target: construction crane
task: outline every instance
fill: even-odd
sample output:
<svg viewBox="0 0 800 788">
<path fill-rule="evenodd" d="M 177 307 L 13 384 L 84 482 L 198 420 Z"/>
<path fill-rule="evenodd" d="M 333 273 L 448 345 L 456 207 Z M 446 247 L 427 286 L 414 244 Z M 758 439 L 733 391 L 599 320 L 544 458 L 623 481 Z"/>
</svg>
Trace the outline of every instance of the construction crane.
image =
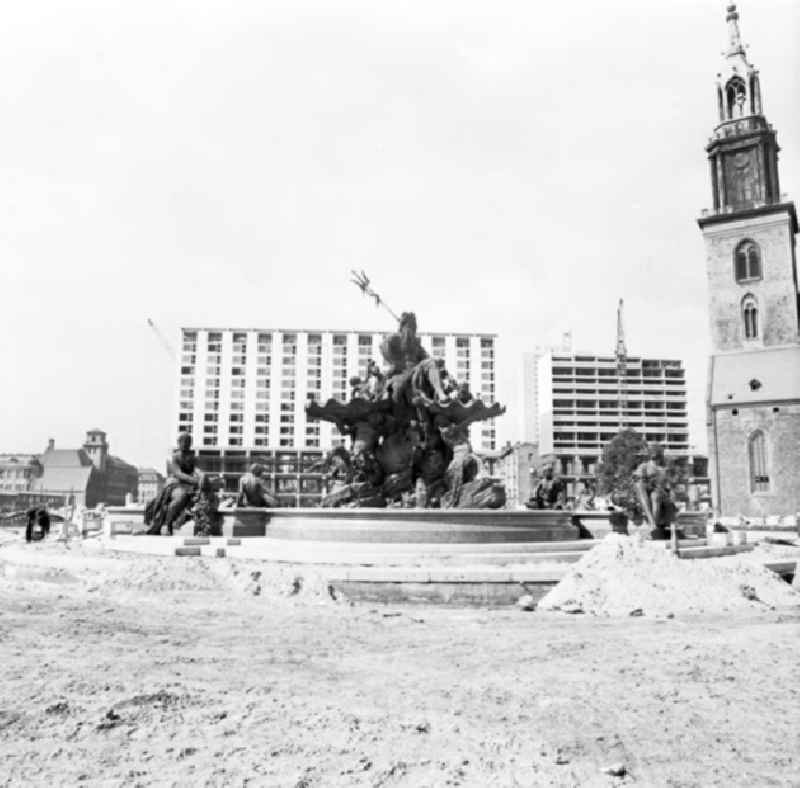
<svg viewBox="0 0 800 788">
<path fill-rule="evenodd" d="M 620 414 L 620 430 L 626 429 L 627 408 L 628 404 L 627 391 L 627 353 L 625 341 L 623 322 L 623 299 L 619 299 L 617 319 L 616 363 L 618 382 L 618 402 Z"/>
<path fill-rule="evenodd" d="M 154 333 L 159 343 L 162 347 L 169 355 L 173 361 L 177 360 L 177 354 L 171 345 L 151 318 L 147 318 L 147 323 Z"/>
</svg>

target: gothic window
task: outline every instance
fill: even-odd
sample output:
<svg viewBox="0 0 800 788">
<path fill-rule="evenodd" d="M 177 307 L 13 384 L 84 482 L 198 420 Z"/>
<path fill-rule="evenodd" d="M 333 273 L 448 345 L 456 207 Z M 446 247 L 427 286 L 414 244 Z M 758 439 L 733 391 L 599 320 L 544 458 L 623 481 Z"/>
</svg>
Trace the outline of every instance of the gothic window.
<svg viewBox="0 0 800 788">
<path fill-rule="evenodd" d="M 757 302 L 755 298 L 752 294 L 748 294 L 742 301 L 742 308 L 744 324 L 744 334 L 746 339 L 754 339 L 758 338 L 758 311 Z"/>
<path fill-rule="evenodd" d="M 733 119 L 745 115 L 744 108 L 746 97 L 746 87 L 743 79 L 739 77 L 734 77 L 728 81 L 726 88 L 726 101 L 727 119 Z"/>
<path fill-rule="evenodd" d="M 751 492 L 769 492 L 769 476 L 767 470 L 766 441 L 763 433 L 759 430 L 751 435 L 748 442 L 751 488 Z"/>
<path fill-rule="evenodd" d="M 762 277 L 761 262 L 761 255 L 759 247 L 753 240 L 745 239 L 737 245 L 734 256 L 735 276 L 737 282 L 759 279 Z"/>
</svg>

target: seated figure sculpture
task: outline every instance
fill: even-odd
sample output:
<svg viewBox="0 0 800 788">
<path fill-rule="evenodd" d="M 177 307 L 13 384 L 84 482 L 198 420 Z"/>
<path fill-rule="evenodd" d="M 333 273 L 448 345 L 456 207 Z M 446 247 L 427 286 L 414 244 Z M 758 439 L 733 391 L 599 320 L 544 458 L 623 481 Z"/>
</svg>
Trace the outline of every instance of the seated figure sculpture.
<svg viewBox="0 0 800 788">
<path fill-rule="evenodd" d="M 147 504 L 144 515 L 144 524 L 149 526 L 146 533 L 152 535 L 160 535 L 163 527 L 166 527 L 167 535 L 172 535 L 174 527 L 193 503 L 201 483 L 201 477 L 196 468 L 195 452 L 191 447 L 192 439 L 188 433 L 180 433 L 178 440 L 178 447 L 168 463 L 168 477 L 164 488 L 161 493 Z"/>
<path fill-rule="evenodd" d="M 243 507 L 276 507 L 278 504 L 277 500 L 268 489 L 268 483 L 263 477 L 265 470 L 263 465 L 256 463 L 249 466 L 247 473 L 243 474 L 239 481 L 239 489 L 237 505 Z"/>
<path fill-rule="evenodd" d="M 566 487 L 560 476 L 556 471 L 553 464 L 548 464 L 542 472 L 533 494 L 534 508 L 541 509 L 553 509 L 557 510 L 564 509 L 566 504 Z"/>
</svg>

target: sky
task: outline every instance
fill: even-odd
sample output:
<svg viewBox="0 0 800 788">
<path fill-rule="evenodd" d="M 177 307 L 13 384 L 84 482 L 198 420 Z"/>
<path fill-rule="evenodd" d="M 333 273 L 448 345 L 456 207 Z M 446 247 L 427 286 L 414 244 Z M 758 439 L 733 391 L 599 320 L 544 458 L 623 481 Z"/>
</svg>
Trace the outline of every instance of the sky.
<svg viewBox="0 0 800 788">
<path fill-rule="evenodd" d="M 711 201 L 705 147 L 716 121 L 715 78 L 727 40 L 724 0 L 553 3 L 528 0 L 394 2 L 153 2 L 51 3 L 29 0 L 6 8 L 0 34 L 0 213 L 0 451 L 42 451 L 51 436 L 61 448 L 79 446 L 88 428 L 106 429 L 113 453 L 139 465 L 162 466 L 173 434 L 176 374 L 174 364 L 146 324 L 150 317 L 175 346 L 180 325 L 392 329 L 392 322 L 349 283 L 349 269 L 364 269 L 394 311 L 414 310 L 421 331 L 498 332 L 497 396 L 509 409 L 497 424 L 500 442 L 522 438 L 521 353 L 572 330 L 576 349 L 608 354 L 615 346 L 617 300 L 623 297 L 629 354 L 684 359 L 687 371 L 691 443 L 705 450 L 704 406 L 709 340 L 704 246 L 695 220 Z M 760 73 L 765 115 L 779 132 L 781 189 L 791 195 L 800 187 L 800 5 L 794 0 L 740 1 L 742 36 Z"/>
</svg>

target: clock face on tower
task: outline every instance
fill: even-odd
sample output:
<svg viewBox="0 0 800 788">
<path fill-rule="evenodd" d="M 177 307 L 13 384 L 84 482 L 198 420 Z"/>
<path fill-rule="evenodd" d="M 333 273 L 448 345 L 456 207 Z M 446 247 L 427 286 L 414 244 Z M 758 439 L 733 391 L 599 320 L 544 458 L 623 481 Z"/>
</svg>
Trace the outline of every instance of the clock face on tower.
<svg viewBox="0 0 800 788">
<path fill-rule="evenodd" d="M 726 203 L 735 208 L 744 208 L 751 205 L 760 198 L 760 190 L 759 175 L 757 165 L 756 148 L 728 154 L 724 157 L 723 164 L 726 192 Z"/>
</svg>

